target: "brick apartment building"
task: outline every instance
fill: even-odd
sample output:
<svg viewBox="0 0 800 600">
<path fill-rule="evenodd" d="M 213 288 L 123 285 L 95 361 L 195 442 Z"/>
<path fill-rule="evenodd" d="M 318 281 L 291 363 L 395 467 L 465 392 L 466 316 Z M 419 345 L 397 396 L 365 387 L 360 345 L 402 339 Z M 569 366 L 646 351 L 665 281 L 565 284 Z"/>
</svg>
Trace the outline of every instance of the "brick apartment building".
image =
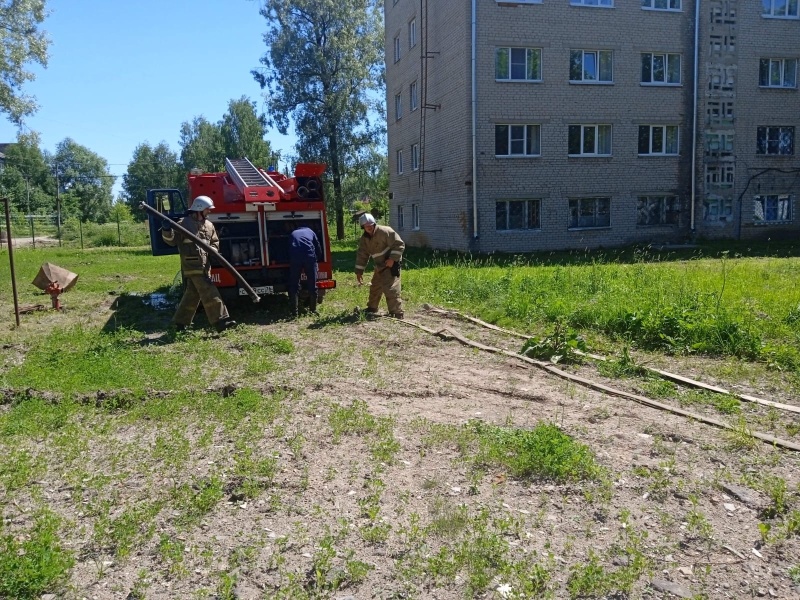
<svg viewBox="0 0 800 600">
<path fill-rule="evenodd" d="M 796 236 L 800 230 L 796 215 L 800 178 L 800 163 L 795 137 L 800 131 L 800 96 L 798 90 L 800 35 L 797 0 L 651 0 L 385 0 L 388 147 L 390 175 L 390 222 L 410 245 L 481 252 L 501 251 L 516 252 L 617 246 L 638 243 L 678 243 L 699 238 L 762 239 Z"/>
</svg>

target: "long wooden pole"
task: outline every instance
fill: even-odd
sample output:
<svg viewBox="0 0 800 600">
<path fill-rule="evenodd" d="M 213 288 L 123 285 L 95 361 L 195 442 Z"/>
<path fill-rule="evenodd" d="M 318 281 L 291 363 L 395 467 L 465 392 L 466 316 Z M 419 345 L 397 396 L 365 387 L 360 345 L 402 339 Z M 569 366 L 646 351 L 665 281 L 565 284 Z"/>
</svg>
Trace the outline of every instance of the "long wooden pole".
<svg viewBox="0 0 800 600">
<path fill-rule="evenodd" d="M 13 245 L 11 235 L 10 210 L 8 198 L 3 198 L 2 201 L 5 205 L 6 236 L 7 236 L 9 255 L 11 278 L 16 321 L 17 328 L 21 325 L 20 317 L 20 313 L 17 288 L 16 284 L 15 269 L 13 257 Z"/>
<path fill-rule="evenodd" d="M 259 302 L 261 298 L 237 270 L 214 248 L 162 213 L 143 202 L 139 206 L 168 222 L 174 227 L 189 237 L 221 262 L 224 267 L 232 274 L 247 292 L 252 301 L 255 303 Z"/>
</svg>

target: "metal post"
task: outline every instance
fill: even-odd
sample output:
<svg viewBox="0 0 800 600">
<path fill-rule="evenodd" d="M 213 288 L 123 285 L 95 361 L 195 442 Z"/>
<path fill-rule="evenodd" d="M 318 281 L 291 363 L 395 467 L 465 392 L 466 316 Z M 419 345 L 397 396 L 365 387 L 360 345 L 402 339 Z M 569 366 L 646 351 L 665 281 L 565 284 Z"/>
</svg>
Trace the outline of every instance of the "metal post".
<svg viewBox="0 0 800 600">
<path fill-rule="evenodd" d="M 120 247 L 122 246 L 121 239 L 120 221 L 119 212 L 117 212 L 117 221 L 118 239 L 118 243 Z"/>
<path fill-rule="evenodd" d="M 11 234 L 10 211 L 8 198 L 3 198 L 2 201 L 5 205 L 5 210 L 6 232 L 8 244 L 11 278 L 12 284 L 13 298 L 15 310 L 16 323 L 17 327 L 21 326 L 19 305 L 13 256 L 13 245 L 11 241 Z"/>
<path fill-rule="evenodd" d="M 82 220 L 79 219 L 79 227 L 80 245 L 82 250 L 84 249 L 83 244 L 82 225 Z"/>
<path fill-rule="evenodd" d="M 31 231 L 32 246 L 35 250 L 35 235 L 33 223 L 33 219 L 31 214 L 30 203 L 30 199 L 29 180 L 26 175 L 26 186 L 27 208 L 27 218 L 28 218 Z"/>
<path fill-rule="evenodd" d="M 59 164 L 55 163 L 56 194 L 57 227 L 58 229 L 59 246 L 62 247 L 61 222 L 61 213 L 60 190 L 59 191 L 60 185 L 58 175 L 58 165 Z"/>
</svg>

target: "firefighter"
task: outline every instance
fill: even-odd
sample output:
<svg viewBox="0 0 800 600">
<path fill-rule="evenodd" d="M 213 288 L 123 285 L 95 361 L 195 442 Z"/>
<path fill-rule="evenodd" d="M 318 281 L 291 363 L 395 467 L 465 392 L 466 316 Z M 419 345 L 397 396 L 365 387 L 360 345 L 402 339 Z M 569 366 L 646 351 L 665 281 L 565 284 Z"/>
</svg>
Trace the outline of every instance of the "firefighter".
<svg viewBox="0 0 800 600">
<path fill-rule="evenodd" d="M 169 221 L 164 220 L 162 224 L 162 239 L 170 246 L 178 246 L 180 257 L 182 274 L 185 282 L 185 291 L 173 318 L 176 330 L 185 330 L 191 323 L 201 301 L 209 322 L 218 332 L 238 325 L 231 318 L 216 286 L 210 280 L 210 259 L 207 251 L 179 230 L 175 231 Z M 208 196 L 198 196 L 194 200 L 186 216 L 176 222 L 215 249 L 219 250 L 219 240 L 213 223 L 206 217 L 214 207 L 213 202 Z"/>
<path fill-rule="evenodd" d="M 364 232 L 359 241 L 357 252 L 355 270 L 356 277 L 359 284 L 363 284 L 363 274 L 368 261 L 371 257 L 375 265 L 370 288 L 366 313 L 377 313 L 381 295 L 385 295 L 390 317 L 402 319 L 404 315 L 402 307 L 401 292 L 400 269 L 405 244 L 398 234 L 389 226 L 379 226 L 372 215 L 364 212 L 359 219 L 359 223 Z"/>
<path fill-rule="evenodd" d="M 297 317 L 299 313 L 298 295 L 301 271 L 306 273 L 306 286 L 309 296 L 309 311 L 317 315 L 317 296 L 316 285 L 318 269 L 318 261 L 323 260 L 323 253 L 318 237 L 308 226 L 295 226 L 290 236 L 289 261 L 289 273 L 288 292 L 293 316 Z"/>
</svg>

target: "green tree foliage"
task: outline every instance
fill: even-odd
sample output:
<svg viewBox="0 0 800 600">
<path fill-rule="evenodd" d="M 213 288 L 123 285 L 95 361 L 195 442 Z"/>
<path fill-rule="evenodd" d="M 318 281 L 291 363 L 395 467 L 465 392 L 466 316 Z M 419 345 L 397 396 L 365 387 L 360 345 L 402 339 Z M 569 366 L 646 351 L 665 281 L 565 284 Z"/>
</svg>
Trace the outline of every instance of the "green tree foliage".
<svg viewBox="0 0 800 600">
<path fill-rule="evenodd" d="M 345 209 L 354 213 L 363 210 L 367 210 L 377 217 L 384 219 L 388 218 L 388 162 L 385 151 L 376 145 L 372 145 L 362 149 L 347 175 L 343 180 L 342 185 L 345 202 Z"/>
<path fill-rule="evenodd" d="M 137 147 L 123 177 L 122 193 L 125 203 L 137 220 L 142 220 L 146 218 L 145 211 L 139 207 L 140 203 L 145 201 L 147 190 L 160 188 L 165 189 L 179 189 L 186 193 L 186 172 L 180 163 L 177 154 L 171 151 L 166 143 L 162 142 L 153 148 L 146 142 Z"/>
<path fill-rule="evenodd" d="M 276 162 L 277 158 L 273 153 L 269 144 L 265 139 L 267 125 L 265 115 L 257 115 L 255 103 L 244 96 L 238 100 L 230 100 L 227 112 L 220 123 L 220 129 L 223 141 L 225 156 L 229 158 L 249 158 L 255 165 L 265 168 Z"/>
<path fill-rule="evenodd" d="M 114 177 L 110 175 L 106 160 L 70 138 L 66 138 L 57 145 L 56 152 L 51 159 L 51 163 L 58 175 L 58 179 L 61 191 L 61 212 L 62 220 L 68 217 L 76 217 L 85 222 L 90 221 L 102 223 L 108 220 L 112 203 L 112 190 Z"/>
<path fill-rule="evenodd" d="M 224 168 L 225 149 L 220 126 L 209 122 L 204 116 L 194 117 L 191 123 L 185 121 L 181 126 L 179 144 L 182 148 L 180 156 L 181 162 L 185 170 L 189 171 L 196 168 L 206 172 L 215 172 L 220 171 Z"/>
<path fill-rule="evenodd" d="M 370 120 L 370 114 L 379 114 L 377 97 L 382 97 L 383 44 L 382 3 L 375 0 L 266 0 L 260 12 L 267 22 L 268 29 L 264 36 L 268 49 L 260 60 L 263 68 L 252 73 L 263 89 L 267 89 L 268 113 L 281 133 L 286 134 L 290 118 L 294 123 L 298 138 L 298 153 L 301 161 L 317 160 L 327 163 L 332 181 L 338 240 L 344 238 L 344 208 L 343 179 L 361 149 L 375 142 L 383 133 L 382 121 L 376 126 Z"/>
<path fill-rule="evenodd" d="M 36 78 L 26 67 L 31 62 L 47 67 L 49 41 L 44 32 L 38 28 L 46 17 L 45 0 L 1 0 L 0 5 L 0 112 L 5 113 L 12 122 L 21 123 L 24 117 L 33 114 L 37 108 L 34 98 L 23 93 L 23 86 L 27 82 Z"/>
<path fill-rule="evenodd" d="M 18 135 L 17 142 L 8 146 L 5 151 L 6 157 L 5 167 L 0 173 L 0 192 L 9 197 L 15 209 L 24 214 L 47 214 L 55 211 L 55 180 L 43 153 L 39 147 L 39 139 L 37 133 Z"/>
</svg>

